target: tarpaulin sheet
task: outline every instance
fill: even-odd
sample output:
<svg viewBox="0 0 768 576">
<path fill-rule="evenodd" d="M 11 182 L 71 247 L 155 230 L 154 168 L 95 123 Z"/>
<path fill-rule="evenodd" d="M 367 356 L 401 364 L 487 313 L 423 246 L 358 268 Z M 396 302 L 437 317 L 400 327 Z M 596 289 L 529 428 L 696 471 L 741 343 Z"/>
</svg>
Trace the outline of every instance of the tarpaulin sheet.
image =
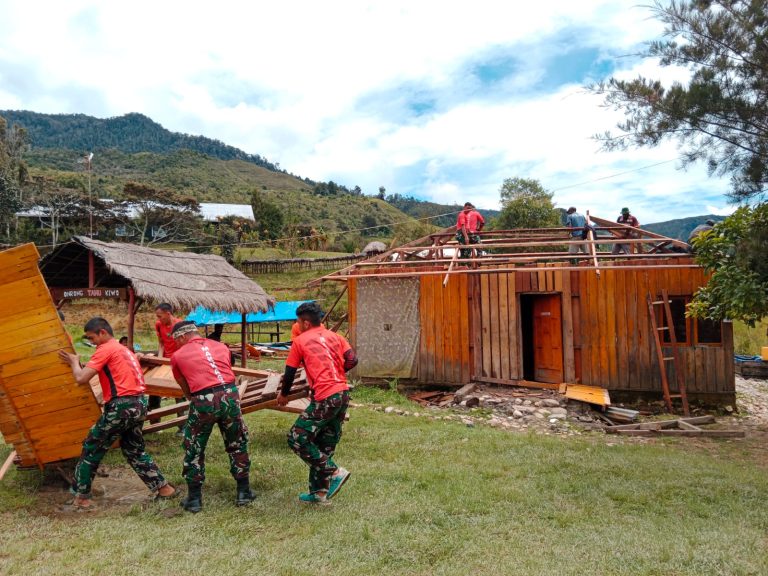
<svg viewBox="0 0 768 576">
<path fill-rule="evenodd" d="M 252 323 L 291 321 L 296 320 L 296 309 L 302 304 L 306 302 L 312 302 L 312 300 L 294 301 L 277 302 L 273 308 L 266 312 L 250 313 L 246 314 L 246 323 Z M 242 314 L 237 312 L 213 311 L 198 305 L 185 319 L 194 322 L 199 326 L 218 324 L 240 324 L 242 321 Z"/>
<path fill-rule="evenodd" d="M 357 282 L 356 349 L 359 360 L 356 373 L 361 377 L 398 378 L 414 378 L 416 371 L 416 360 L 420 337 L 419 302 L 419 280 L 415 278 L 362 278 Z"/>
</svg>

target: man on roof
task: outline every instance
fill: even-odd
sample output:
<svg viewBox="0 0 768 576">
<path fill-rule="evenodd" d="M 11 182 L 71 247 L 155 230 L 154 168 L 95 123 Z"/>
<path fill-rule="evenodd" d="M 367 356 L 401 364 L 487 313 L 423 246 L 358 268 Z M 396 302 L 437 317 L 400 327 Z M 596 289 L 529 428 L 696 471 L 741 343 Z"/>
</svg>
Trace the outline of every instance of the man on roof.
<svg viewBox="0 0 768 576">
<path fill-rule="evenodd" d="M 171 366 L 174 377 L 190 402 L 189 416 L 183 430 L 184 448 L 183 474 L 188 486 L 188 496 L 181 504 L 185 510 L 194 513 L 200 512 L 202 508 L 202 488 L 205 478 L 205 450 L 214 425 L 218 425 L 230 463 L 230 472 L 236 482 L 235 506 L 245 506 L 255 499 L 249 484 L 250 460 L 248 452 L 248 430 L 242 419 L 239 393 L 235 385 L 235 376 L 232 370 L 230 351 L 226 344 L 205 338 L 200 335 L 194 322 L 182 321 L 175 324 L 172 333 L 178 348 L 171 358 Z"/>
<path fill-rule="evenodd" d="M 484 218 L 475 208 L 472 203 L 466 202 L 462 210 L 458 215 L 456 227 L 456 241 L 465 246 L 473 244 L 479 244 L 481 240 L 478 234 L 484 226 L 485 222 Z M 473 256 L 474 249 L 470 248 L 460 249 L 460 258 L 469 258 Z"/>
<path fill-rule="evenodd" d="M 142 428 L 147 411 L 144 394 L 145 386 L 142 370 L 134 353 L 114 339 L 112 327 L 104 318 L 94 317 L 85 324 L 83 336 L 96 346 L 96 351 L 84 367 L 80 365 L 79 355 L 60 350 L 58 355 L 62 361 L 69 365 L 78 384 L 88 384 L 94 375 L 98 374 L 104 400 L 103 413 L 90 430 L 83 444 L 81 455 L 75 468 L 72 489 L 75 495 L 72 505 L 76 508 L 87 510 L 95 508 L 91 496 L 91 486 L 101 460 L 115 441 L 119 439 L 121 450 L 127 461 L 145 484 L 159 498 L 172 498 L 179 492 L 166 481 L 153 459 L 145 450 Z"/>
<path fill-rule="evenodd" d="M 622 207 L 620 216 L 617 219 L 617 223 L 635 228 L 639 228 L 640 224 L 636 217 L 631 214 L 628 207 Z M 617 243 L 613 245 L 612 254 L 616 255 L 621 253 L 626 254 L 632 253 L 633 251 L 628 243 Z M 633 233 L 627 230 L 622 232 L 621 232 L 619 237 L 627 239 L 634 237 Z"/>
</svg>

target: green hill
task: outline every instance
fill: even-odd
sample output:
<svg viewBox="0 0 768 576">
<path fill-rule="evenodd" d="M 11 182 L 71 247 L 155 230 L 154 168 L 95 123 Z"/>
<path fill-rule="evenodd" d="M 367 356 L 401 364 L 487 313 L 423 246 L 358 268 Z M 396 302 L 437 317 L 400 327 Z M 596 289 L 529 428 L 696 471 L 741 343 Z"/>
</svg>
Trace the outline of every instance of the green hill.
<svg viewBox="0 0 768 576">
<path fill-rule="evenodd" d="M 419 200 L 411 197 L 402 196 L 398 194 L 389 195 L 385 198 L 388 203 L 404 213 L 417 219 L 441 215 L 429 221 L 433 224 L 442 228 L 453 226 L 456 222 L 457 217 L 456 215 L 463 207 L 458 204 L 440 204 L 432 202 Z M 487 219 L 497 217 L 500 211 L 483 209 L 477 210 Z"/>
<path fill-rule="evenodd" d="M 697 226 L 706 222 L 706 220 L 710 219 L 716 222 L 722 221 L 726 217 L 714 215 L 704 215 L 700 216 L 696 216 L 643 225 L 641 227 L 646 230 L 671 238 L 687 241 L 690 232 Z"/>
<path fill-rule="evenodd" d="M 165 154 L 184 149 L 198 152 L 224 160 L 242 160 L 275 171 L 281 171 L 276 165 L 256 154 L 248 154 L 239 149 L 210 138 L 172 132 L 142 114 L 132 113 L 113 118 L 101 119 L 81 114 L 44 114 L 28 111 L 5 110 L 0 113 L 10 124 L 18 124 L 27 130 L 34 149 L 69 149 L 80 153 L 113 148 L 128 153 L 152 152 Z"/>
<path fill-rule="evenodd" d="M 130 154 L 114 149 L 100 151 L 93 159 L 92 188 L 95 196 L 103 198 L 118 198 L 125 182 L 134 181 L 187 194 L 202 202 L 212 202 L 249 204 L 252 190 L 258 190 L 263 198 L 278 205 L 286 218 L 320 227 L 329 232 L 349 230 L 379 225 L 389 225 L 409 218 L 400 211 L 379 199 L 365 196 L 344 194 L 321 196 L 313 194 L 310 184 L 287 174 L 273 171 L 243 160 L 222 160 L 197 152 L 185 150 L 164 154 L 146 152 Z M 36 149 L 25 156 L 32 174 L 63 181 L 84 180 L 83 171 L 75 172 L 77 155 L 68 150 Z"/>
</svg>

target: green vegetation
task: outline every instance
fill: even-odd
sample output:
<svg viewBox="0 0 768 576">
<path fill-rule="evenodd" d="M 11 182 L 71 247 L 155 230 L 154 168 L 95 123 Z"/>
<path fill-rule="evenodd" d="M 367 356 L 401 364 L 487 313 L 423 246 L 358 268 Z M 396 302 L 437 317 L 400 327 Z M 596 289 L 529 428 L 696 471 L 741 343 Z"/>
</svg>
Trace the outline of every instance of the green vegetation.
<svg viewBox="0 0 768 576">
<path fill-rule="evenodd" d="M 560 211 L 555 209 L 552 199 L 554 194 L 545 190 L 538 180 L 519 178 L 506 178 L 500 189 L 500 193 L 502 208 L 501 215 L 493 222 L 493 228 L 498 229 L 553 227 L 560 225 L 561 221 Z"/>
<path fill-rule="evenodd" d="M 559 438 L 509 433 L 481 426 L 469 428 L 459 423 L 383 414 L 367 405 L 368 390 L 357 388 L 352 401 L 367 404 L 353 409 L 337 457 L 354 475 L 330 507 L 306 507 L 295 500 L 306 484 L 306 468 L 288 449 L 284 436 L 294 417 L 269 411 L 247 415 L 253 460 L 252 483 L 259 499 L 247 509 L 233 507 L 234 487 L 217 431 L 208 450 L 203 513 L 196 515 L 179 513 L 177 502 L 137 505 L 82 514 L 56 513 L 56 505 L 67 498 L 65 493 L 40 501 L 39 473 L 11 471 L 0 487 L 0 571 L 4 574 L 99 574 L 108 567 L 110 574 L 277 574 L 390 575 L 416 574 L 639 575 L 764 574 L 768 569 L 766 546 L 768 480 L 763 469 L 730 443 L 707 442 L 701 449 L 684 441 L 649 443 L 607 441 L 604 437 Z M 149 449 L 172 481 L 180 484 L 181 452 L 174 434 L 166 432 L 148 437 Z M 119 451 L 107 455 L 107 464 L 122 465 Z M 10 449 L 0 445 L 1 459 Z"/>
<path fill-rule="evenodd" d="M 756 323 L 753 328 L 744 323 L 737 321 L 733 322 L 734 338 L 734 351 L 736 354 L 753 356 L 761 354 L 762 347 L 768 346 L 768 320 Z"/>
</svg>

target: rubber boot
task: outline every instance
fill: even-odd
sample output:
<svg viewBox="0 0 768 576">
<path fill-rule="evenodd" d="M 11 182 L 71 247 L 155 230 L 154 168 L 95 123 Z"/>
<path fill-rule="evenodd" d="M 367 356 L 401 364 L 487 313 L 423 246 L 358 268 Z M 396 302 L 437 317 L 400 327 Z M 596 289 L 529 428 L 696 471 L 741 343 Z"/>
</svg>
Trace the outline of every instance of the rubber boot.
<svg viewBox="0 0 768 576">
<path fill-rule="evenodd" d="M 256 498 L 250 487 L 248 477 L 243 479 L 237 479 L 237 483 L 236 506 L 245 506 L 252 502 Z"/>
<path fill-rule="evenodd" d="M 197 513 L 202 510 L 202 486 L 198 484 L 193 485 L 189 483 L 187 496 L 181 503 L 181 505 L 186 512 Z"/>
</svg>

